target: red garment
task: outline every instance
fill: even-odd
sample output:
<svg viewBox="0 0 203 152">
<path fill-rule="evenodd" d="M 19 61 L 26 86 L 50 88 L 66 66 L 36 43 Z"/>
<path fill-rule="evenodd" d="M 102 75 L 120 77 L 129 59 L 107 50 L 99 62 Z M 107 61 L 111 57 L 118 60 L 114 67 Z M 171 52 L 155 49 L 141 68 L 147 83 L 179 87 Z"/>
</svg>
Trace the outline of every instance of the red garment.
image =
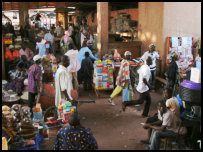
<svg viewBox="0 0 203 152">
<path fill-rule="evenodd" d="M 5 53 L 5 59 L 10 60 L 16 59 L 16 58 L 20 57 L 19 51 L 17 50 L 16 50 L 13 52 L 12 52 L 9 50 L 8 49 Z"/>
</svg>

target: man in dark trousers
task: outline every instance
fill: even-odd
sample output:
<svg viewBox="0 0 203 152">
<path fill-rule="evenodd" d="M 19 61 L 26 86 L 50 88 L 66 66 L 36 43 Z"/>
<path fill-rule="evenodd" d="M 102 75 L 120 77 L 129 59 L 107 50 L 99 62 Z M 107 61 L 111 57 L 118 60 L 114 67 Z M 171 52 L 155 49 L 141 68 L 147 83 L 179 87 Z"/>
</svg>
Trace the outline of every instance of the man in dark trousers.
<svg viewBox="0 0 203 152">
<path fill-rule="evenodd" d="M 151 102 L 151 97 L 149 93 L 149 88 L 154 88 L 148 82 L 150 78 L 151 73 L 150 72 L 150 67 L 148 67 L 152 64 L 152 60 L 151 57 L 148 57 L 145 63 L 146 64 L 143 64 L 137 72 L 138 72 L 139 76 L 139 82 L 137 88 L 136 86 L 136 90 L 140 93 L 140 98 L 138 100 L 128 101 L 123 102 L 122 105 L 123 111 L 125 111 L 125 108 L 128 106 L 130 106 L 138 104 L 143 104 L 145 99 L 146 101 L 146 102 L 142 115 L 143 117 L 147 117 L 148 115 L 149 110 Z"/>
</svg>

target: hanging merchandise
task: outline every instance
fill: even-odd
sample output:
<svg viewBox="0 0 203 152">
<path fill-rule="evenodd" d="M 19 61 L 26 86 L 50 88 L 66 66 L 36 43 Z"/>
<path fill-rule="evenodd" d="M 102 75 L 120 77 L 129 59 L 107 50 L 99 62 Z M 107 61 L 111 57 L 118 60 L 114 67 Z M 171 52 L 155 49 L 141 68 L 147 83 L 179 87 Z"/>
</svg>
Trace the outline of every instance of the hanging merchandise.
<svg viewBox="0 0 203 152">
<path fill-rule="evenodd" d="M 114 85 L 113 84 L 113 62 L 110 60 L 106 60 L 102 62 L 101 60 L 97 60 L 96 62 L 95 60 L 94 67 L 94 77 L 93 81 L 95 85 L 95 87 L 97 90 L 108 89 L 113 89 Z"/>
</svg>

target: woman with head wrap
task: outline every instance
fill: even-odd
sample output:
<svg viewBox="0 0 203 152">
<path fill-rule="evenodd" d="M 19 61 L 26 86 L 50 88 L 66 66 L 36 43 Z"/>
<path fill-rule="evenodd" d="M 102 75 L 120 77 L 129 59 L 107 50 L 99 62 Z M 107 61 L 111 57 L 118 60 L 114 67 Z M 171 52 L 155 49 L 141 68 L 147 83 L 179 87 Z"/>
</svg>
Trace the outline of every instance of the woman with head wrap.
<svg viewBox="0 0 203 152">
<path fill-rule="evenodd" d="M 113 101 L 114 98 L 125 88 L 130 86 L 130 65 L 129 61 L 131 58 L 131 53 L 130 51 L 126 51 L 124 55 L 125 57 L 126 58 L 122 60 L 121 65 L 119 70 L 118 75 L 116 79 L 116 83 L 117 87 L 116 87 L 108 100 L 112 105 L 116 105 L 115 104 Z M 124 96 L 124 93 L 123 94 Z"/>
<path fill-rule="evenodd" d="M 64 127 L 59 130 L 56 137 L 54 145 L 54 150 L 94 150 L 98 149 L 98 145 L 97 142 L 92 133 L 90 130 L 85 128 L 80 125 L 80 118 L 76 112 L 74 114 L 70 116 L 68 120 L 68 124 L 64 125 Z"/>
<path fill-rule="evenodd" d="M 25 66 L 23 62 L 22 61 L 19 65 L 18 63 L 18 66 L 16 70 L 14 71 L 10 71 L 9 74 L 10 72 L 11 81 L 8 86 L 7 89 L 8 90 L 12 89 L 15 92 L 19 95 L 21 95 L 22 91 L 23 91 L 24 81 L 27 75 L 27 72 L 24 67 Z"/>
<path fill-rule="evenodd" d="M 74 43 L 72 39 L 69 34 L 68 30 L 66 30 L 65 33 L 65 35 L 61 38 L 60 45 L 61 46 L 64 53 L 66 53 L 69 49 L 69 47 L 68 47 L 71 42 L 74 46 Z"/>
</svg>

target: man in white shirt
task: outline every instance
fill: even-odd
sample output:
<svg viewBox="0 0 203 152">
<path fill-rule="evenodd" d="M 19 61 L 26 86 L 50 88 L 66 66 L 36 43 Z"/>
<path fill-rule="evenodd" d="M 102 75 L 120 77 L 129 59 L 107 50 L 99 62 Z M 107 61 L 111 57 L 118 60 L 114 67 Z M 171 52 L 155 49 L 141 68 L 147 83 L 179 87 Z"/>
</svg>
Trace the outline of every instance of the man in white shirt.
<svg viewBox="0 0 203 152">
<path fill-rule="evenodd" d="M 148 83 L 150 76 L 150 70 L 149 66 L 152 64 L 152 60 L 151 57 L 149 57 L 146 59 L 146 63 L 139 68 L 137 72 L 139 73 L 139 81 L 138 85 L 136 89 L 140 94 L 140 98 L 138 100 L 123 102 L 122 105 L 123 111 L 125 111 L 126 106 L 130 106 L 138 104 L 143 104 L 145 99 L 146 101 L 146 102 L 142 115 L 144 117 L 148 116 L 148 114 L 151 102 L 151 97 L 149 93 L 149 87 L 151 88 L 152 86 Z"/>
<path fill-rule="evenodd" d="M 69 66 L 70 60 L 69 62 L 69 57 L 65 55 L 63 55 L 61 61 L 62 59 L 62 63 L 57 70 L 55 77 L 55 89 L 56 93 L 55 100 L 55 105 L 57 108 L 62 99 L 66 100 L 70 99 L 72 100 L 71 96 L 69 90 L 70 92 L 69 85 L 70 87 L 69 75 L 68 77 L 67 67 Z"/>
<path fill-rule="evenodd" d="M 146 57 L 150 56 L 152 60 L 152 64 L 150 65 L 151 77 L 152 82 L 151 85 L 154 86 L 155 86 L 156 74 L 156 62 L 157 58 L 159 61 L 160 57 L 157 51 L 156 50 L 156 46 L 155 44 L 151 44 L 149 47 L 149 51 L 146 51 L 141 58 L 141 61 L 145 62 L 144 61 L 148 58 Z"/>
<path fill-rule="evenodd" d="M 48 43 L 49 41 L 50 47 L 50 53 L 54 53 L 54 30 L 50 30 L 50 32 L 46 33 L 44 37 L 44 38 Z"/>
<path fill-rule="evenodd" d="M 173 112 L 168 109 L 167 108 L 164 102 L 160 102 L 159 106 L 158 107 L 159 112 L 160 110 L 160 114 L 162 121 L 162 125 L 160 126 L 156 126 L 149 124 L 144 124 L 144 127 L 152 128 L 153 130 L 150 141 L 152 142 L 148 148 L 150 150 L 159 150 L 160 144 L 161 137 L 162 138 L 172 138 L 177 136 L 178 131 L 179 129 L 179 134 L 186 134 L 187 131 L 185 127 L 180 127 L 180 131 L 179 128 L 179 127 L 181 123 L 180 117 L 179 119 Z"/>
</svg>

